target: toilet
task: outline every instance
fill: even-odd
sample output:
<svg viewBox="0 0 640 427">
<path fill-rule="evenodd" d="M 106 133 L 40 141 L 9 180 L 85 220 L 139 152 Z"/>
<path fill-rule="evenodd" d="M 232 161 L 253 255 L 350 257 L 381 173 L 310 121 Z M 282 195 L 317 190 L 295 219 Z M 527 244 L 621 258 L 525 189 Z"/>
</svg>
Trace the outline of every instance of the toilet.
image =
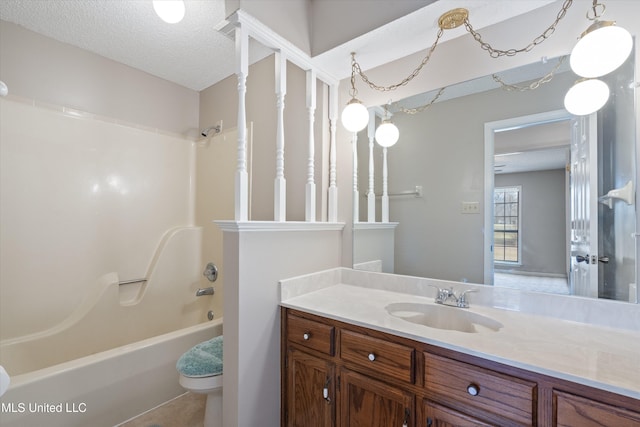
<svg viewBox="0 0 640 427">
<path fill-rule="evenodd" d="M 181 356 L 177 362 L 176 367 L 179 373 L 179 382 L 182 387 L 190 392 L 207 395 L 205 408 L 204 427 L 222 427 L 222 421 L 223 352 L 223 336 L 218 336 L 210 340 L 197 344 Z"/>
</svg>

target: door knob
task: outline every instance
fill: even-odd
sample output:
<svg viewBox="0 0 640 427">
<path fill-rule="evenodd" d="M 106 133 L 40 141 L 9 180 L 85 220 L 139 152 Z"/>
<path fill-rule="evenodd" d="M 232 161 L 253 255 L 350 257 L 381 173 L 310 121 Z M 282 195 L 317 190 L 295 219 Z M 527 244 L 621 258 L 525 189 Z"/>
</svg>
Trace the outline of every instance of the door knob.
<svg viewBox="0 0 640 427">
<path fill-rule="evenodd" d="M 598 261 L 602 263 L 606 263 L 605 264 L 609 262 L 609 257 L 605 256 L 600 256 L 599 258 L 598 256 Z"/>
<path fill-rule="evenodd" d="M 576 256 L 576 260 L 579 264 L 580 262 L 584 262 L 588 264 L 589 264 L 589 255 L 581 256 L 583 255 L 578 255 Z"/>
</svg>

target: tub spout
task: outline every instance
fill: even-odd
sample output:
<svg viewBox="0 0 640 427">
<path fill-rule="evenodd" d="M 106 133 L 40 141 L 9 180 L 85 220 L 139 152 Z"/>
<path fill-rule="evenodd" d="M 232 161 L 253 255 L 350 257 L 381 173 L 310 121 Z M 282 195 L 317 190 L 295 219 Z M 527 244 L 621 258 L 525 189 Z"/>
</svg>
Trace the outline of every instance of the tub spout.
<svg viewBox="0 0 640 427">
<path fill-rule="evenodd" d="M 196 295 L 197 297 L 205 295 L 213 295 L 214 293 L 214 288 L 212 287 L 209 287 L 205 288 L 199 288 L 196 293 Z"/>
</svg>

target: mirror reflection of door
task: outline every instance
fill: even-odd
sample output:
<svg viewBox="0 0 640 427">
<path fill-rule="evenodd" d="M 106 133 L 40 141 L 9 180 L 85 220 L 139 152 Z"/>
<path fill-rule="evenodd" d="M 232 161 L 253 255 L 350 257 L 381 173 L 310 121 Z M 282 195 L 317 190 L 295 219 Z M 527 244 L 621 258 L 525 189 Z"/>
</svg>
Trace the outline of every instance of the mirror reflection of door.
<svg viewBox="0 0 640 427">
<path fill-rule="evenodd" d="M 569 121 L 553 119 L 545 122 L 524 123 L 495 131 L 494 141 L 493 238 L 493 255 L 494 285 L 535 291 L 569 294 L 567 239 L 569 183 L 568 173 L 570 132 Z"/>
<path fill-rule="evenodd" d="M 598 197 L 597 134 L 597 114 L 585 117 L 578 117 L 572 120 L 571 127 L 572 134 L 571 141 L 571 185 L 570 196 L 571 202 L 570 213 L 570 225 L 571 229 L 570 242 L 571 247 L 570 268 L 570 281 L 573 294 L 581 296 L 598 297 L 598 207 L 595 201 Z"/>
<path fill-rule="evenodd" d="M 485 283 L 526 290 L 635 301 L 635 223 L 629 219 L 635 217 L 635 148 L 619 129 L 619 121 L 612 122 L 611 116 L 603 112 L 574 120 L 563 110 L 487 123 L 485 127 L 485 246 Z"/>
</svg>

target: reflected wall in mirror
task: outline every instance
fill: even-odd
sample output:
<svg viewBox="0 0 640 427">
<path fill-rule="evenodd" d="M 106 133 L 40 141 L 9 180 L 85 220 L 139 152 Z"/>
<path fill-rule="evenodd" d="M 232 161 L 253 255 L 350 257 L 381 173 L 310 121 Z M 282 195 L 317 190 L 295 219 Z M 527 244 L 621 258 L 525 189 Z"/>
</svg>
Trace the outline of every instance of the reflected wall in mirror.
<svg viewBox="0 0 640 427">
<path fill-rule="evenodd" d="M 526 288 L 527 276 L 536 277 L 530 290 L 577 294 L 571 278 L 578 254 L 571 251 L 571 242 L 576 239 L 571 227 L 571 199 L 577 174 L 571 172 L 570 148 L 572 120 L 552 120 L 545 125 L 527 124 L 523 129 L 498 132 L 494 143 L 498 151 L 490 154 L 491 167 L 485 168 L 485 124 L 563 110 L 563 96 L 578 78 L 563 61 L 550 81 L 533 90 L 506 90 L 490 76 L 446 88 L 437 102 L 418 114 L 405 114 L 398 108 L 414 108 L 428 103 L 436 95 L 437 90 L 392 103 L 393 120 L 400 130 L 400 140 L 388 150 L 388 192 L 394 194 L 422 187 L 422 197 L 400 196 L 390 198 L 390 221 L 396 222 L 393 261 L 381 264 L 392 265 L 394 273 L 448 280 L 492 284 L 494 269 L 508 274 L 516 285 L 496 280 L 496 285 Z M 636 174 L 634 54 L 622 67 L 604 78 L 611 88 L 611 98 L 605 107 L 597 113 L 597 197 L 631 182 L 635 191 Z M 594 265 L 598 290 L 592 296 L 636 302 L 634 287 L 637 268 L 635 256 L 636 206 L 615 200 L 612 210 L 595 198 L 598 220 L 598 247 Z M 520 188 L 521 205 L 508 207 L 520 211 L 520 233 L 508 232 L 518 254 L 517 260 L 504 259 L 506 244 L 503 226 L 501 246 L 502 262 L 495 263 L 496 252 L 492 252 L 495 225 L 514 220 L 504 215 L 496 221 L 494 197 L 494 179 L 497 187 Z M 545 75 L 558 64 L 558 58 L 500 73 L 502 81 L 523 86 Z M 515 173 L 494 175 L 494 167 L 518 160 L 529 163 L 533 156 L 539 158 L 555 157 L 555 165 L 540 167 Z M 373 150 L 375 190 L 378 194 L 382 186 L 382 149 L 376 145 Z M 358 137 L 358 165 L 369 165 L 369 140 L 365 130 Z M 354 234 L 354 262 L 366 263 L 373 260 L 374 254 L 359 255 L 357 223 Z M 369 186 L 367 168 L 361 166 L 358 176 L 358 186 L 362 195 Z M 360 197 L 360 222 L 368 221 L 366 197 Z M 559 287 L 544 288 L 543 279 L 558 279 Z M 376 221 L 381 219 L 378 199 Z"/>
<path fill-rule="evenodd" d="M 548 292 L 566 294 L 570 293 L 570 266 L 568 249 L 571 210 L 569 201 L 571 182 L 569 170 L 570 156 L 571 116 L 563 110 L 494 122 L 485 125 L 485 229 L 494 231 L 485 234 L 484 246 L 494 250 L 485 252 L 484 263 L 484 283 L 512 287 L 517 286 L 524 287 L 525 281 L 536 281 L 536 289 Z"/>
</svg>

